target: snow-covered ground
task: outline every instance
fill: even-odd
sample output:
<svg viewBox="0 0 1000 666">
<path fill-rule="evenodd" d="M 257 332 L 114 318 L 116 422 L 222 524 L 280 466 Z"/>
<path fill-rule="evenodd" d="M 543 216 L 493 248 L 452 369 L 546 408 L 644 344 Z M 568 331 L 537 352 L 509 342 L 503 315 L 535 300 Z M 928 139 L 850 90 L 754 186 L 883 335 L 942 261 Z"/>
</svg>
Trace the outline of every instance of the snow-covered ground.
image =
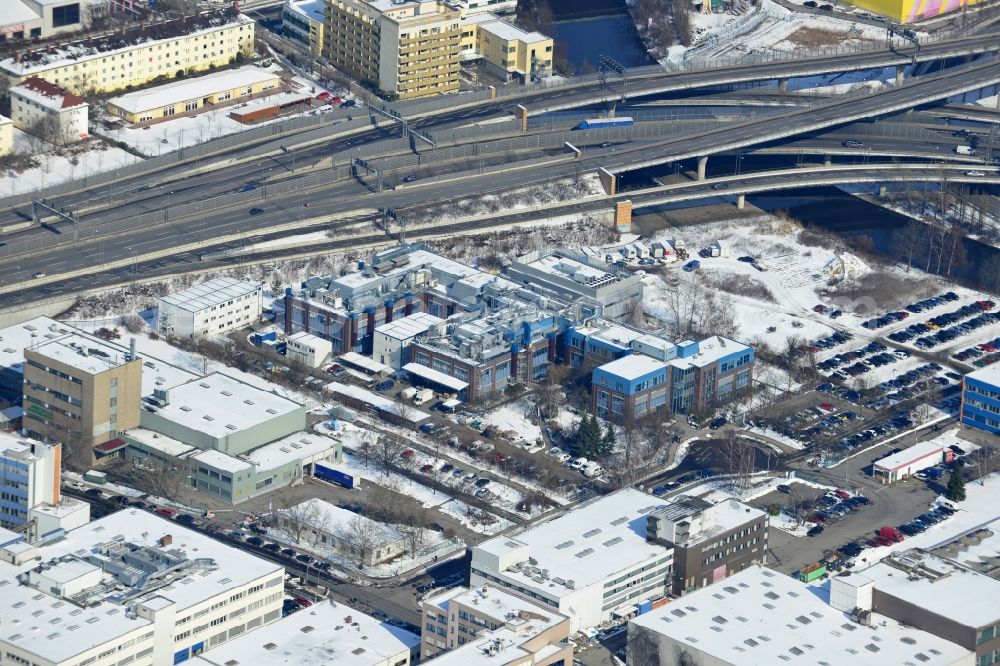
<svg viewBox="0 0 1000 666">
<path fill-rule="evenodd" d="M 541 426 L 535 423 L 535 406 L 527 400 L 523 399 L 515 402 L 508 403 L 488 413 L 484 417 L 485 422 L 494 426 L 502 432 L 507 438 L 516 443 L 527 443 L 533 446 L 540 445 L 542 437 Z"/>
<path fill-rule="evenodd" d="M 14 133 L 14 154 L 32 156 L 40 164 L 18 173 L 10 169 L 0 171 L 0 198 L 38 190 L 92 174 L 113 170 L 139 162 L 139 158 L 118 147 L 111 146 L 96 138 L 86 139 L 78 143 L 59 148 L 40 141 L 15 128 Z"/>
</svg>

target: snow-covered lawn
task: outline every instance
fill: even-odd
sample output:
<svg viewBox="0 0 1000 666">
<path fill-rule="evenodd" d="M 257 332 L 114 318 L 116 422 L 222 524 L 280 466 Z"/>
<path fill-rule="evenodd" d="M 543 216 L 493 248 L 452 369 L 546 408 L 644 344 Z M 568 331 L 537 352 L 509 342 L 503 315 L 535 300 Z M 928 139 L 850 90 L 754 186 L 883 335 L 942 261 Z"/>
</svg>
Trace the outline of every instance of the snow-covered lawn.
<svg viewBox="0 0 1000 666">
<path fill-rule="evenodd" d="M 542 439 L 541 426 L 533 422 L 538 420 L 535 416 L 535 405 L 523 399 L 515 402 L 508 403 L 484 415 L 484 421 L 500 430 L 507 438 L 516 443 L 528 443 L 534 445 Z"/>
<path fill-rule="evenodd" d="M 21 155 L 31 155 L 39 162 L 39 166 L 27 169 L 20 173 L 9 170 L 0 170 L 0 198 L 38 190 L 89 175 L 112 170 L 140 162 L 139 158 L 118 147 L 111 146 L 96 138 L 87 139 L 59 149 L 34 139 L 19 129 L 14 128 L 14 153 Z"/>
</svg>

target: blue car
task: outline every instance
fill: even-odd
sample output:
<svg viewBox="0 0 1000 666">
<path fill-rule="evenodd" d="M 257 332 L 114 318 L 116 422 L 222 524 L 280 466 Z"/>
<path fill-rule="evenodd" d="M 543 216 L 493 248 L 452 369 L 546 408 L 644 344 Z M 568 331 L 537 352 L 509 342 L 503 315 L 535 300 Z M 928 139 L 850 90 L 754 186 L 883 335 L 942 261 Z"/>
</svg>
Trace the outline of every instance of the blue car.
<svg viewBox="0 0 1000 666">
<path fill-rule="evenodd" d="M 692 260 L 683 266 L 682 269 L 686 272 L 692 272 L 700 268 L 700 261 L 696 260 Z"/>
<path fill-rule="evenodd" d="M 666 485 L 661 485 L 653 488 L 652 493 L 656 496 L 661 496 L 665 494 L 669 490 Z"/>
</svg>

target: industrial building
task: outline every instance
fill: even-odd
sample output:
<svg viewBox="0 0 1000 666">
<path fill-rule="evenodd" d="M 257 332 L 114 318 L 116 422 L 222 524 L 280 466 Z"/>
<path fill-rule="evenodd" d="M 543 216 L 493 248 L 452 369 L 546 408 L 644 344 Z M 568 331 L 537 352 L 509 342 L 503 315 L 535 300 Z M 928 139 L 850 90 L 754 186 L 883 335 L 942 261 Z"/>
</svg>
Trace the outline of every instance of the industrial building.
<svg viewBox="0 0 1000 666">
<path fill-rule="evenodd" d="M 372 355 L 373 359 L 397 371 L 411 361 L 410 347 L 417 337 L 427 334 L 433 328 L 445 323 L 443 319 L 421 312 L 420 312 L 377 326 L 374 330 Z"/>
<path fill-rule="evenodd" d="M 282 9 L 282 31 L 283 35 L 304 45 L 316 56 L 322 55 L 324 47 L 324 10 L 325 0 L 285 0 Z"/>
<path fill-rule="evenodd" d="M 400 99 L 409 99 L 438 94 L 458 92 L 460 81 L 460 34 L 461 12 L 458 6 L 443 0 L 325 0 L 323 46 L 325 57 L 338 69 L 361 81 L 370 83 Z"/>
<path fill-rule="evenodd" d="M 489 585 L 474 588 L 453 588 L 419 602 L 422 618 L 420 660 L 438 658 L 442 665 L 453 664 L 468 666 L 480 663 L 525 663 L 534 666 L 553 666 L 572 663 L 573 649 L 570 639 L 570 622 L 568 618 L 540 604 Z"/>
<path fill-rule="evenodd" d="M 765 512 L 732 499 L 713 504 L 699 497 L 680 495 L 648 515 L 647 522 L 647 539 L 657 542 L 661 542 L 673 549 L 673 593 L 678 596 L 720 581 L 750 566 L 767 563 L 768 531 L 768 518 Z"/>
<path fill-rule="evenodd" d="M 253 66 L 246 66 L 237 69 L 222 71 L 130 92 L 114 97 L 107 102 L 108 113 L 122 118 L 131 123 L 142 123 L 166 119 L 185 113 L 194 113 L 209 108 L 230 104 L 242 99 L 249 99 L 260 94 L 278 92 L 281 87 L 281 79 L 275 74 Z M 223 280 L 236 282 L 230 278 L 219 278 Z"/>
<path fill-rule="evenodd" d="M 306 430 L 306 407 L 299 403 L 221 372 L 216 372 L 157 393 L 153 400 L 147 400 L 142 413 L 142 427 L 203 450 L 215 450 L 230 456 L 242 455 L 291 433 Z"/>
<path fill-rule="evenodd" d="M 155 23 L 145 24 L 124 31 L 60 45 L 18 52 L 0 62 L 0 74 L 6 76 L 10 85 L 15 86 L 30 77 L 38 77 L 78 94 L 114 92 L 192 73 L 227 66 L 242 59 L 250 60 L 254 51 L 254 21 L 232 8 Z"/>
<path fill-rule="evenodd" d="M 1000 607 L 994 601 L 1000 593 L 1000 581 L 956 562 L 917 549 L 894 553 L 873 566 L 858 572 L 842 592 L 843 605 L 886 616 L 908 626 L 930 633 L 973 652 L 976 666 L 987 666 L 1000 662 Z"/>
<path fill-rule="evenodd" d="M 472 13 L 462 17 L 462 58 L 466 61 L 476 60 L 481 61 L 486 71 L 505 82 L 515 79 L 521 82 L 529 82 L 536 78 L 551 75 L 554 43 L 552 38 L 538 32 L 523 30 L 490 13 Z"/>
<path fill-rule="evenodd" d="M 295 506 L 278 512 L 277 523 L 291 533 L 302 533 L 303 539 L 319 552 L 328 550 L 345 559 L 367 566 L 372 566 L 396 558 L 408 550 L 408 542 L 401 533 L 392 527 L 317 498 L 311 498 Z M 362 530 L 353 530 L 346 527 L 353 522 L 361 522 L 367 527 Z"/>
<path fill-rule="evenodd" d="M 908 448 L 880 459 L 873 464 L 872 473 L 873 477 L 885 483 L 891 483 L 908 478 L 919 471 L 932 467 L 944 461 L 945 457 L 943 446 L 932 440 L 916 444 Z"/>
<path fill-rule="evenodd" d="M 649 494 L 630 488 L 579 505 L 560 516 L 534 525 L 516 535 L 495 537 L 472 548 L 470 586 L 490 585 L 547 606 L 570 618 L 572 632 L 617 618 L 627 618 L 637 614 L 639 603 L 660 599 L 670 591 L 672 580 L 673 552 L 669 547 L 647 540 L 646 518 L 661 504 Z"/>
<path fill-rule="evenodd" d="M 68 332 L 61 335 L 55 335 L 24 349 L 23 385 L 24 429 L 27 435 L 45 442 L 61 442 L 86 449 L 118 437 L 121 432 L 139 426 L 139 406 L 142 393 L 142 359 L 124 349 L 76 332 Z"/>
<path fill-rule="evenodd" d="M 963 380 L 962 395 L 960 418 L 962 424 L 996 434 L 1000 434 L 1000 364 L 995 364 L 966 374 Z"/>
<path fill-rule="evenodd" d="M 45 39 L 65 33 L 78 31 L 86 27 L 88 20 L 87 13 L 88 3 L 81 0 L 10 0 L 4 7 L 3 16 L 0 20 L 0 38 L 7 40 L 22 40 Z"/>
<path fill-rule="evenodd" d="M 314 369 L 323 365 L 330 356 L 332 351 L 332 345 L 330 341 L 308 333 L 301 331 L 286 338 L 286 357 L 290 362 L 299 363 L 310 369 Z"/>
<path fill-rule="evenodd" d="M 0 551 L 0 579 L 6 607 L 12 610 L 0 639 L 5 663 L 74 666 L 83 663 L 108 664 L 122 662 L 143 666 L 179 664 L 193 656 L 281 618 L 284 568 L 150 513 L 136 509 L 124 509 L 67 532 L 61 539 L 43 542 L 15 559 Z"/>
<path fill-rule="evenodd" d="M 160 298 L 158 302 L 158 314 L 157 329 L 161 335 L 189 338 L 224 334 L 231 331 L 247 327 L 260 320 L 263 305 L 261 284 L 227 277 L 219 277 Z"/>
<path fill-rule="evenodd" d="M 25 132 L 35 134 L 44 139 L 58 145 L 72 143 L 88 136 L 88 113 L 89 105 L 82 99 L 59 86 L 37 77 L 30 77 L 9 89 L 11 117 L 15 127 Z"/>
<path fill-rule="evenodd" d="M 856 616 L 824 601 L 826 590 L 801 583 L 793 578 L 759 566 L 753 566 L 731 576 L 720 584 L 701 589 L 631 620 L 628 626 L 627 663 L 648 666 L 673 666 L 677 664 L 711 664 L 719 666 L 750 666 L 803 663 L 850 664 L 854 666 L 881 666 L 885 664 L 922 664 L 928 666 L 976 666 L 971 650 L 917 627 L 882 616 Z"/>
<path fill-rule="evenodd" d="M 340 666 L 407 666 L 420 641 L 416 636 L 402 629 L 382 622 L 353 608 L 328 599 L 315 603 L 280 620 L 234 639 L 218 649 L 210 650 L 196 657 L 191 663 L 197 666 L 317 666 L 328 664 Z"/>
</svg>

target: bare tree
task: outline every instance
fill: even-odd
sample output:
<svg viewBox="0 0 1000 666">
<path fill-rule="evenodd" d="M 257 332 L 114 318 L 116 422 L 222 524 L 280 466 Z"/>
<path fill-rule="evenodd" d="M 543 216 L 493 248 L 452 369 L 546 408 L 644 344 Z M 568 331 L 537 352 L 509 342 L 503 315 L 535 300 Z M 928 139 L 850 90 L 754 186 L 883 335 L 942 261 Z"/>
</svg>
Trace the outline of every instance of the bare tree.
<svg viewBox="0 0 1000 666">
<path fill-rule="evenodd" d="M 278 525 L 295 543 L 302 542 L 308 531 L 322 524 L 328 517 L 318 502 L 307 501 L 278 511 Z"/>
<path fill-rule="evenodd" d="M 428 522 L 427 512 L 424 507 L 418 505 L 411 508 L 404 520 L 397 524 L 396 527 L 403 536 L 407 543 L 408 548 L 412 557 L 417 557 L 426 539 L 426 530 L 425 526 Z"/>
<path fill-rule="evenodd" d="M 372 462 L 382 469 L 384 475 L 388 476 L 391 470 L 395 469 L 403 465 L 405 461 L 403 457 L 403 453 L 407 448 L 406 444 L 401 440 L 395 437 L 380 433 L 371 445 L 368 454 Z"/>
<path fill-rule="evenodd" d="M 337 525 L 334 536 L 345 546 L 350 550 L 350 554 L 358 558 L 360 568 L 365 565 L 376 550 L 385 544 L 385 536 L 379 523 L 360 516 L 356 516 Z"/>
<path fill-rule="evenodd" d="M 972 452 L 970 456 L 973 465 L 975 466 L 977 475 L 980 485 L 985 485 L 985 478 L 991 471 L 991 462 L 996 453 L 996 448 L 990 445 L 984 445 Z"/>
<path fill-rule="evenodd" d="M 813 494 L 808 488 L 798 483 L 789 483 L 789 488 L 787 504 L 787 508 L 791 516 L 800 524 L 804 521 L 807 512 L 812 506 Z"/>
<path fill-rule="evenodd" d="M 742 493 L 749 489 L 755 467 L 755 458 L 756 450 L 752 442 L 740 436 L 737 430 L 730 430 L 723 441 L 720 450 L 723 460 L 725 471 L 730 477 L 729 483 L 731 488 Z"/>
</svg>

